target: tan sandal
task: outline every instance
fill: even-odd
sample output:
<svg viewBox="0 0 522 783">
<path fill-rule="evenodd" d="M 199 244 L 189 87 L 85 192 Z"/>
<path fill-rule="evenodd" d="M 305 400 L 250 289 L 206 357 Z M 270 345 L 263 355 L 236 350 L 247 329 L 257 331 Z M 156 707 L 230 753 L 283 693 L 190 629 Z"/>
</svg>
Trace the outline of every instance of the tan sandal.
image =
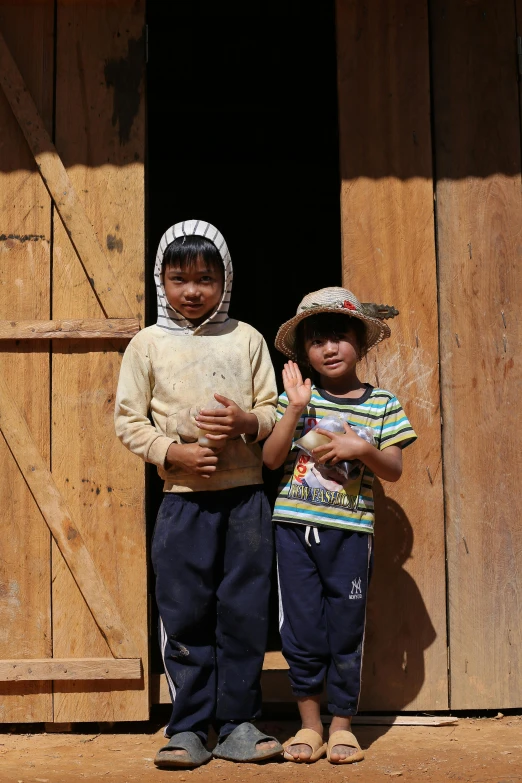
<svg viewBox="0 0 522 783">
<path fill-rule="evenodd" d="M 283 743 L 284 756 L 285 760 L 297 763 L 313 763 L 324 756 L 327 749 L 327 745 L 319 734 L 313 730 L 309 729 L 302 729 L 297 732 L 295 736 Z M 287 748 L 297 744 L 305 744 L 312 748 L 312 755 L 306 760 L 297 759 L 292 755 L 287 753 Z"/>
<path fill-rule="evenodd" d="M 364 754 L 354 734 L 346 730 L 337 730 L 329 738 L 327 746 L 327 758 L 330 763 L 335 764 L 347 764 L 357 762 L 364 759 Z M 331 752 L 336 745 L 341 745 L 356 748 L 357 752 L 338 761 L 331 761 Z"/>
</svg>

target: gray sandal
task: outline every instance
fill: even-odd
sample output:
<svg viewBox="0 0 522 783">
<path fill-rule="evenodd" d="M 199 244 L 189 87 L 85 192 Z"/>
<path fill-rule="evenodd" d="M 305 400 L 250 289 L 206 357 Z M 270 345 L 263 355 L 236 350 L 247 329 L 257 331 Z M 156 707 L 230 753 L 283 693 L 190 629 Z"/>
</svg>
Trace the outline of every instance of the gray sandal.
<svg viewBox="0 0 522 783">
<path fill-rule="evenodd" d="M 204 746 L 198 735 L 193 732 L 183 732 L 175 734 L 171 737 L 167 745 L 159 749 L 154 760 L 154 764 L 160 768 L 194 768 L 203 765 L 211 759 L 212 755 Z M 183 750 L 186 752 L 182 755 L 174 753 L 175 750 Z"/>
<path fill-rule="evenodd" d="M 236 762 L 256 762 L 271 758 L 281 754 L 283 751 L 283 747 L 275 737 L 265 735 L 250 723 L 246 722 L 236 727 L 226 738 L 213 749 L 213 757 Z M 274 741 L 278 744 L 274 747 L 261 750 L 257 749 L 258 742 Z"/>
</svg>

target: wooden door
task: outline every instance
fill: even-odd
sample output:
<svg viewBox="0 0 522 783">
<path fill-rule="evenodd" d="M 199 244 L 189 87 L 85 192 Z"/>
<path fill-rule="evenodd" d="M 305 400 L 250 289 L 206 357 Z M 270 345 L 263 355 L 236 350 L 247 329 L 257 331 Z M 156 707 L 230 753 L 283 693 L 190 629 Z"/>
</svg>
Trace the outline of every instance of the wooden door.
<svg viewBox="0 0 522 783">
<path fill-rule="evenodd" d="M 0 233 L 0 318 L 11 319 L 50 319 L 51 200 L 37 171 L 36 164 L 5 96 L 0 89 L 0 125 L 2 129 L 0 149 L 0 191 L 2 222 Z M 52 655 L 50 588 L 50 534 L 3 437 L 0 441 L 0 496 L 2 500 L 2 549 L 0 563 L 0 658 L 46 658 Z M 0 4 L 0 27 L 18 64 L 43 120 L 49 128 L 52 124 L 53 88 L 53 2 L 35 5 L 29 20 L 26 5 Z M 17 343 L 12 340 L 0 342 L 0 375 L 9 387 L 30 427 L 34 439 L 47 466 L 50 459 L 50 411 L 49 400 L 50 374 L 48 341 Z M 52 684 L 47 681 L 26 681 L 21 683 L 0 682 L 0 722 L 52 721 Z"/>
<path fill-rule="evenodd" d="M 520 386 L 521 233 L 522 229 L 520 98 L 522 2 L 470 0 L 424 2 L 337 0 L 344 280 L 364 299 L 381 299 L 398 307 L 402 315 L 392 326 L 393 340 L 369 356 L 368 379 L 396 390 L 419 435 L 419 442 L 405 453 L 406 471 L 400 483 L 382 493 L 376 537 L 376 569 L 369 615 L 363 688 L 363 706 L 372 708 L 483 709 L 519 707 L 522 696 L 520 681 L 522 617 L 518 595 L 522 558 L 518 481 L 521 465 L 517 408 Z M 446 643 L 450 678 L 446 674 Z"/>
<path fill-rule="evenodd" d="M 1 41 L 0 74 L 3 92 L 0 110 L 9 130 L 10 149 L 1 151 L 4 209 L 9 222 L 2 246 L 2 321 L 0 328 L 4 377 L 0 386 L 0 424 L 5 443 L 3 489 L 9 511 L 8 557 L 2 559 L 1 587 L 11 601 L 2 604 L 6 618 L 0 665 L 1 690 L 5 693 L 1 721 L 99 721 L 144 719 L 148 717 L 148 647 L 143 465 L 120 445 L 113 433 L 114 395 L 121 353 L 143 317 L 144 221 L 144 3 L 125 0 L 111 3 L 36 3 L 17 9 L 0 4 Z M 16 344 L 5 342 L 6 335 L 17 338 Z M 34 45 L 28 46 L 28 32 L 34 35 Z"/>
<path fill-rule="evenodd" d="M 361 300 L 392 304 L 400 310 L 400 317 L 391 323 L 392 338 L 368 355 L 365 380 L 396 393 L 420 438 L 404 452 L 404 474 L 397 485 L 377 486 L 376 504 L 375 568 L 368 611 L 361 708 L 374 710 L 447 709 L 448 703 L 444 524 L 441 459 L 438 328 L 430 117 L 428 12 L 426 1 L 380 0 L 370 3 L 353 0 L 337 0 L 338 89 L 339 93 L 342 232 L 343 236 L 343 284 L 354 291 Z"/>
<path fill-rule="evenodd" d="M 437 230 L 439 273 L 441 373 L 448 568 L 451 705 L 454 709 L 517 708 L 522 702 L 522 613 L 519 594 L 522 569 L 522 542 L 520 484 L 522 465 L 518 409 L 521 385 L 521 328 L 522 282 L 520 273 L 522 219 L 519 94 L 515 37 L 522 34 L 522 4 L 507 0 L 489 3 L 484 0 L 444 2 L 433 0 L 431 7 L 433 67 L 434 139 L 437 185 Z"/>
</svg>

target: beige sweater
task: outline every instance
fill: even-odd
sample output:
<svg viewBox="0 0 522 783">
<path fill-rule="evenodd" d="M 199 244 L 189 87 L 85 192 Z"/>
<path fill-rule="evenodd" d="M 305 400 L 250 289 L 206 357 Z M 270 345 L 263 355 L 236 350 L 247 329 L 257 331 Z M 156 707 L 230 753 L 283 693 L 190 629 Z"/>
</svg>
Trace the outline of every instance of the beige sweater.
<svg viewBox="0 0 522 783">
<path fill-rule="evenodd" d="M 126 447 L 146 461 L 156 464 L 166 492 L 210 491 L 261 483 L 261 451 L 257 441 L 267 437 L 274 425 L 277 396 L 274 372 L 265 341 L 252 326 L 229 318 L 223 324 L 215 323 L 210 333 L 200 330 L 172 333 L 156 325 L 144 329 L 133 338 L 124 354 L 117 391 L 115 418 L 116 433 Z M 165 470 L 165 458 L 171 442 L 194 441 L 199 434 L 194 421 L 195 408 L 212 400 L 215 391 L 233 400 L 244 410 L 255 414 L 259 423 L 257 435 L 252 438 L 245 436 L 229 441 L 219 456 L 217 470 L 209 480 L 184 472 L 181 467 Z M 147 418 L 150 410 L 153 423 Z"/>
</svg>

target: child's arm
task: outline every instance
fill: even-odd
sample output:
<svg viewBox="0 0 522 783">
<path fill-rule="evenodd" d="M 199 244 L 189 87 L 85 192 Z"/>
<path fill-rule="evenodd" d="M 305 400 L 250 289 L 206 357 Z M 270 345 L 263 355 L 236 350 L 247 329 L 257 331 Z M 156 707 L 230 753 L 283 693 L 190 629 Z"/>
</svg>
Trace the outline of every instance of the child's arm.
<svg viewBox="0 0 522 783">
<path fill-rule="evenodd" d="M 216 471 L 216 467 L 218 462 L 218 458 L 213 450 L 199 445 L 198 443 L 190 443 L 180 444 L 173 441 L 168 449 L 165 460 L 164 466 L 168 469 L 178 466 L 183 468 L 184 472 L 196 474 L 203 478 L 210 478 L 212 473 Z"/>
<path fill-rule="evenodd" d="M 266 441 L 263 448 L 263 462 L 270 469 L 275 470 L 283 464 L 290 450 L 293 438 L 298 421 L 309 402 L 311 397 L 311 381 L 307 378 L 304 383 L 297 363 L 290 361 L 283 368 L 283 379 L 284 387 L 288 397 L 289 403 L 282 417 L 276 424 L 271 434 Z"/>
<path fill-rule="evenodd" d="M 246 435 L 246 440 L 251 443 L 267 438 L 273 427 L 275 418 L 275 409 L 277 401 L 277 391 L 274 372 L 266 343 L 262 337 L 258 334 L 258 343 L 254 348 L 250 359 L 252 367 L 252 411 L 244 411 L 233 401 L 219 394 L 214 395 L 217 401 L 224 405 L 223 409 L 202 410 L 196 418 L 198 425 L 208 433 L 209 440 L 214 440 L 219 436 L 229 438 L 235 438 L 241 435 Z"/>
<path fill-rule="evenodd" d="M 227 438 L 235 438 L 243 434 L 254 435 L 258 429 L 258 419 L 254 414 L 243 411 L 234 401 L 216 393 L 214 397 L 219 402 L 226 407 L 209 410 L 202 409 L 195 419 L 200 428 L 208 433 L 209 440 L 221 440 L 223 436 Z"/>
<path fill-rule="evenodd" d="M 151 424 L 148 415 L 151 399 L 152 378 L 149 364 L 141 353 L 131 343 L 125 352 L 121 367 L 116 398 L 115 413 L 115 424 L 116 434 L 128 449 L 146 461 L 163 468 L 169 468 L 175 464 L 182 466 L 185 471 L 207 478 L 216 470 L 217 458 L 212 450 L 200 447 L 198 443 L 186 444 L 177 443 L 173 438 L 164 435 Z"/>
<path fill-rule="evenodd" d="M 115 406 L 115 428 L 117 436 L 127 448 L 145 461 L 162 466 L 168 449 L 173 439 L 163 435 L 153 426 L 148 417 L 152 394 L 152 377 L 150 365 L 140 349 L 136 349 L 131 341 L 124 354 L 120 370 Z"/>
<path fill-rule="evenodd" d="M 345 423 L 345 433 L 334 433 L 318 428 L 316 431 L 330 438 L 330 443 L 313 449 L 312 453 L 316 461 L 323 464 L 327 462 L 333 465 L 341 461 L 358 459 L 370 469 L 377 477 L 390 482 L 398 481 L 402 473 L 402 449 L 396 445 L 391 445 L 381 451 L 360 437 Z"/>
</svg>

